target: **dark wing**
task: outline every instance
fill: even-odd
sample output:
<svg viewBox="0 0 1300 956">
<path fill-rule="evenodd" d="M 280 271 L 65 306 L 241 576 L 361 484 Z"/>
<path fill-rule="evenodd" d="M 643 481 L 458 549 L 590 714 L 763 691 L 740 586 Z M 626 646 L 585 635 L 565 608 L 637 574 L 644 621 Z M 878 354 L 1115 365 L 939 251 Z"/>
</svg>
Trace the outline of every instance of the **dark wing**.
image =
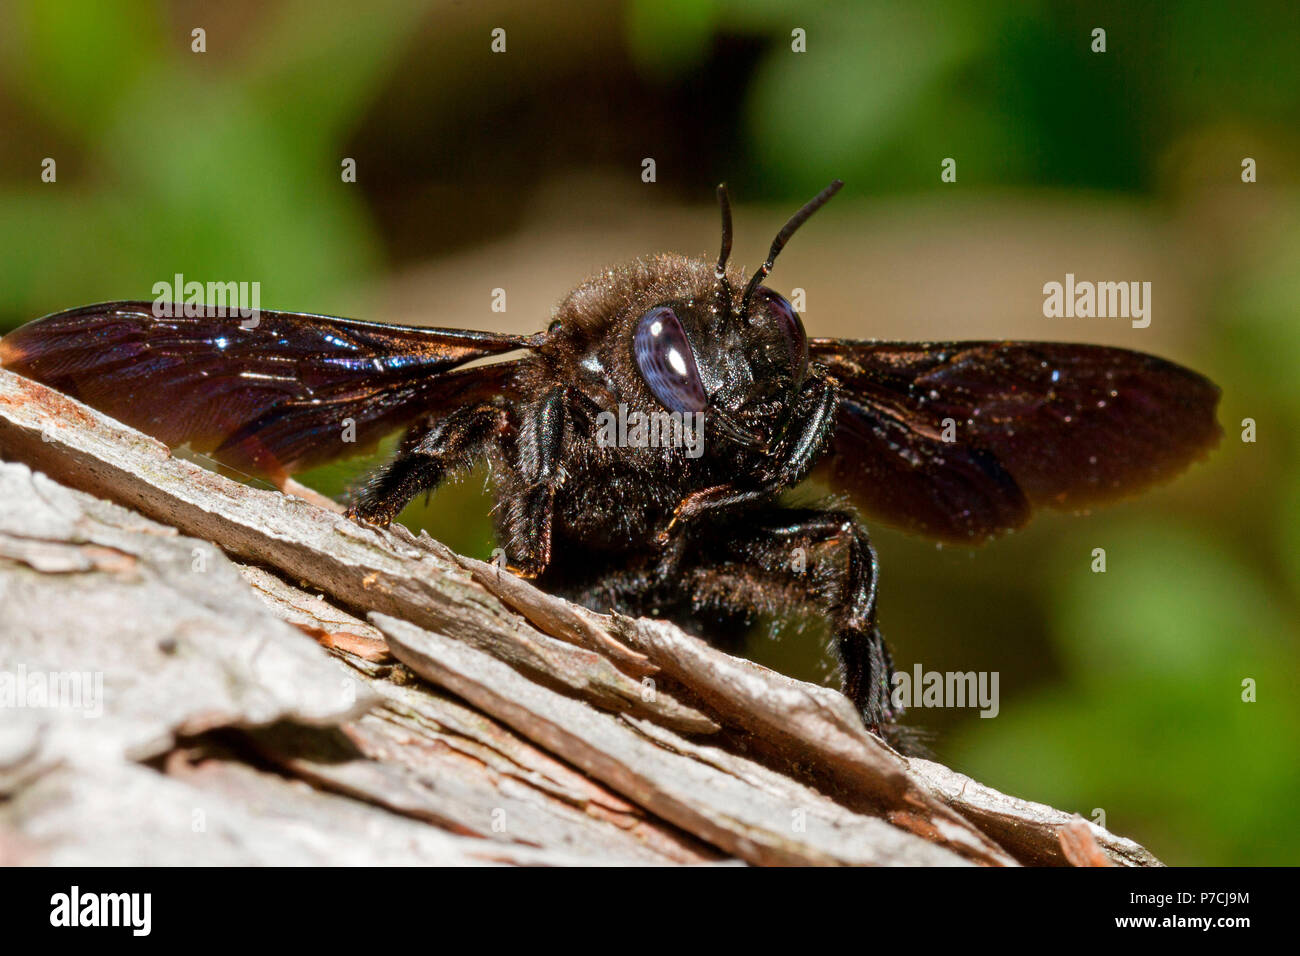
<svg viewBox="0 0 1300 956">
<path fill-rule="evenodd" d="M 452 372 L 462 363 L 526 346 L 526 338 L 490 333 L 395 326 L 308 314 L 260 311 L 254 320 L 235 316 L 155 317 L 152 302 L 115 302 L 67 310 L 32 322 L 0 339 L 0 365 L 49 385 L 173 446 L 185 444 L 234 468 L 272 475 L 285 475 L 357 453 L 437 404 L 505 385 L 505 374 L 497 365 Z"/>
<path fill-rule="evenodd" d="M 895 343 L 820 339 L 810 342 L 811 358 L 840 386 L 841 400 L 832 447 L 822 470 L 836 490 L 848 494 L 869 517 L 942 540 L 971 543 L 1023 525 L 1035 506 L 1074 510 L 1121 498 L 1173 477 L 1216 445 L 1221 433 L 1215 415 L 1220 390 L 1204 377 L 1173 363 L 1132 351 L 1098 346 L 1021 342 Z"/>
</svg>

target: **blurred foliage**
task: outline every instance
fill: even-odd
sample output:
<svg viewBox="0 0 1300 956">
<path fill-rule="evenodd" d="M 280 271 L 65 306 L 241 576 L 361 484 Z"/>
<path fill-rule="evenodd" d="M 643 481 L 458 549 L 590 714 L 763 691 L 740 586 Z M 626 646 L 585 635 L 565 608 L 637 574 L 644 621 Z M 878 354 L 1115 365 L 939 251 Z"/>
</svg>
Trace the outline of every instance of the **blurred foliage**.
<svg viewBox="0 0 1300 956">
<path fill-rule="evenodd" d="M 51 310 L 96 300 L 150 296 L 153 283 L 173 276 L 260 279 L 264 306 L 345 314 L 388 269 L 508 234 L 536 184 L 611 167 L 634 170 L 652 148 L 666 192 L 693 196 L 724 175 L 750 200 L 801 200 L 834 176 L 899 202 L 939 188 L 938 160 L 958 156 L 962 189 L 1145 199 L 1168 215 L 1208 225 L 1204 257 L 1184 265 L 1212 277 L 1199 332 L 1203 368 L 1224 386 L 1225 441 L 1208 466 L 1173 487 L 1083 521 L 1053 518 L 972 558 L 882 532 L 878 539 L 889 576 L 883 614 L 901 666 L 1001 671 L 1003 710 L 996 720 L 936 714 L 938 756 L 997 787 L 1090 815 L 1094 807 L 1171 863 L 1296 863 L 1300 850 L 1293 808 L 1300 798 L 1297 612 L 1300 608 L 1300 274 L 1300 198 L 1294 173 L 1300 115 L 1300 18 L 1290 2 L 1147 5 L 937 1 L 780 3 L 773 0 L 641 0 L 556 4 L 234 2 L 211 8 L 159 0 L 11 0 L 0 11 L 0 330 Z M 492 549 L 484 471 L 409 507 L 402 519 L 480 557 Z M 750 640 L 753 655 L 793 674 L 818 677 L 825 671 L 824 641 Z M 341 496 L 366 462 L 322 468 L 302 480 Z M 512 54 L 485 70 L 488 28 L 508 26 Z M 339 163 L 350 155 L 371 172 L 357 187 L 340 188 Z M 1241 187 L 1237 165 L 1242 155 L 1263 156 L 1259 185 Z M 1088 573 L 1086 556 L 1104 541 L 1109 571 Z M 209 53 L 190 53 L 191 25 L 206 25 Z M 58 157 L 58 187 L 39 182 L 43 157 Z M 1088 50 L 1093 27 L 1107 28 L 1107 55 Z M 1257 420 L 1259 443 L 1240 442 L 1242 418 Z M 791 55 L 793 29 L 805 30 L 808 54 Z M 1244 679 L 1257 681 L 1258 703 L 1241 702 Z"/>
<path fill-rule="evenodd" d="M 27 167 L 0 191 L 0 238 L 7 253 L 0 261 L 0 314 L 11 323 L 43 308 L 118 298 L 150 298 L 153 283 L 173 274 L 261 277 L 263 301 L 294 302 L 302 311 L 337 307 L 338 294 L 377 265 L 374 231 L 357 194 L 338 188 L 343 139 L 388 69 L 395 44 L 409 28 L 419 6 L 399 0 L 366 5 L 297 3 L 277 5 L 237 60 L 223 53 L 191 54 L 189 29 L 170 20 L 163 5 L 142 0 L 118 3 L 17 1 L 9 6 L 1 64 L 8 94 L 25 110 L 28 128 L 48 128 L 59 137 L 57 189 L 29 174 L 49 152 L 19 152 Z M 220 32 L 206 38 L 211 49 L 222 49 Z"/>
<path fill-rule="evenodd" d="M 826 183 L 827 171 L 879 193 L 938 187 L 936 158 L 961 153 L 963 176 L 985 184 L 1134 189 L 1151 186 L 1162 140 L 1176 134 L 1182 124 L 1229 116 L 1294 123 L 1300 116 L 1293 76 L 1294 53 L 1300 43 L 1300 18 L 1286 2 L 1250 4 L 1252 19 L 1233 3 L 1151 5 L 1145 8 L 1111 1 L 1087 4 L 922 0 L 870 3 L 843 0 L 792 5 L 771 0 L 635 0 L 628 23 L 632 50 L 649 71 L 687 72 L 686 57 L 708 55 L 699 33 L 708 27 L 756 32 L 772 39 L 772 49 L 755 72 L 745 107 L 753 167 L 749 175 L 770 194 L 799 199 Z M 793 28 L 803 28 L 812 57 L 788 56 Z M 1108 59 L 1091 53 L 1091 29 L 1106 27 Z"/>
<path fill-rule="evenodd" d="M 1176 862 L 1231 863 L 1246 861 L 1294 862 L 1300 846 L 1294 827 L 1285 822 L 1300 786 L 1294 743 L 1300 739 L 1300 710 L 1287 685 L 1300 668 L 1295 620 L 1247 564 L 1203 531 L 1142 523 L 1090 529 L 1088 539 L 1107 542 L 1107 574 L 1079 573 L 1081 550 L 1074 544 L 1061 548 L 1053 612 L 1055 638 L 1066 658 L 1068 681 L 1006 705 L 992 734 L 977 719 L 954 744 L 976 774 L 986 779 L 1028 781 L 1035 798 L 1091 816 L 1095 807 L 1106 811 L 1106 823 L 1120 832 L 1142 832 Z M 1243 704 L 1243 679 L 1255 681 L 1258 703 Z"/>
</svg>

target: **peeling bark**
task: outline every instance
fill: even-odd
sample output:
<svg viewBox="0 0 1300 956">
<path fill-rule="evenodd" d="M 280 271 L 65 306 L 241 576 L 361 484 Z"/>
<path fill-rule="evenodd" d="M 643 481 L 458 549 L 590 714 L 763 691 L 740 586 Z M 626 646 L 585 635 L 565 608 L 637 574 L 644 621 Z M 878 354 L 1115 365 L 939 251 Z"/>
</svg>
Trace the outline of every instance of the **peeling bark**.
<svg viewBox="0 0 1300 956">
<path fill-rule="evenodd" d="M 87 717 L 82 706 L 14 706 L 0 731 L 0 860 L 55 863 L 679 863 L 981 865 L 1151 865 L 1158 862 L 1140 846 L 1060 811 L 1000 794 L 935 763 L 902 757 L 868 733 L 842 695 L 730 656 L 664 622 L 599 615 L 537 590 L 529 583 L 404 530 L 362 527 L 307 501 L 239 484 L 172 455 L 164 446 L 45 387 L 0 370 L 0 675 L 37 675 L 37 684 L 75 673 L 102 680 L 101 716 Z"/>
</svg>

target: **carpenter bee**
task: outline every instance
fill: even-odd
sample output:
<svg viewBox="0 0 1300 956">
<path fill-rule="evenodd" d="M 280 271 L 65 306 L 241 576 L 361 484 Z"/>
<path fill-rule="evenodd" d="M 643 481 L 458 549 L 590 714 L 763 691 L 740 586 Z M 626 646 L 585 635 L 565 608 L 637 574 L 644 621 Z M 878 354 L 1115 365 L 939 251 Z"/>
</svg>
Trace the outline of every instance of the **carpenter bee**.
<svg viewBox="0 0 1300 956">
<path fill-rule="evenodd" d="M 670 254 L 644 258 L 591 277 L 560 302 L 546 331 L 529 336 L 386 325 L 308 314 L 261 311 L 255 321 L 224 318 L 206 308 L 160 318 L 152 303 L 114 301 L 42 317 L 0 340 L 0 362 L 174 445 L 186 444 L 230 467 L 269 476 L 284 487 L 293 473 L 348 455 L 404 427 L 397 454 L 359 487 L 347 513 L 358 521 L 386 525 L 416 496 L 487 457 L 495 473 L 495 525 L 510 570 L 594 610 L 665 617 L 718 642 L 759 612 L 801 611 L 824 618 L 833 632 L 843 688 L 871 730 L 892 737 L 901 713 L 891 702 L 891 659 L 876 625 L 878 562 L 859 514 L 946 542 L 974 544 L 1025 524 L 1035 506 L 1079 511 L 1169 479 L 1216 444 L 1218 387 L 1187 368 L 1134 351 L 1087 345 L 991 341 L 907 343 L 809 338 L 792 304 L 763 282 L 791 235 L 841 188 L 836 180 L 795 214 L 778 233 L 763 264 L 748 278 L 729 263 L 732 229 L 726 186 L 718 186 L 723 239 L 717 263 Z M 793 507 L 781 495 L 817 471 L 845 507 Z"/>
</svg>

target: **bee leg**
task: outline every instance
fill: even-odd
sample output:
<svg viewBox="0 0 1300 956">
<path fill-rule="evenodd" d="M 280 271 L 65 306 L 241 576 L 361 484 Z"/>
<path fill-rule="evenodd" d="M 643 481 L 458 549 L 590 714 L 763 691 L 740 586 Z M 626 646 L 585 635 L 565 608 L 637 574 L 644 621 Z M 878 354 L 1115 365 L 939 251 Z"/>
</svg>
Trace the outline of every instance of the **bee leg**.
<svg viewBox="0 0 1300 956">
<path fill-rule="evenodd" d="M 398 453 L 392 460 L 369 476 L 356 494 L 346 514 L 354 519 L 381 525 L 389 524 L 420 491 L 435 489 L 448 474 L 469 468 L 510 426 L 507 409 L 491 404 L 462 407 L 434 424 L 417 426 L 402 443 Z"/>
<path fill-rule="evenodd" d="M 849 512 L 786 508 L 774 507 L 746 511 L 737 519 L 704 523 L 684 550 L 680 569 L 686 594 L 698 620 L 702 611 L 780 614 L 794 609 L 828 618 L 833 631 L 842 689 L 858 709 L 868 729 L 894 740 L 895 723 L 902 713 L 889 699 L 893 672 L 891 656 L 875 623 L 878 563 L 866 532 Z"/>
<path fill-rule="evenodd" d="M 763 499 L 795 485 L 806 477 L 822 453 L 832 434 L 839 405 L 839 396 L 835 386 L 825 375 L 813 373 L 804 383 L 796 400 L 789 424 L 775 440 L 757 471 L 742 484 L 726 483 L 698 490 L 684 497 L 677 506 L 669 523 L 658 535 L 657 544 L 664 545 L 672 539 L 674 531 L 711 512 L 716 512 Z"/>
<path fill-rule="evenodd" d="M 555 494 L 563 480 L 561 465 L 567 417 L 568 386 L 556 386 L 522 411 L 512 459 L 518 490 L 507 498 L 499 529 L 511 572 L 527 578 L 537 578 L 551 562 L 552 526 Z"/>
</svg>

